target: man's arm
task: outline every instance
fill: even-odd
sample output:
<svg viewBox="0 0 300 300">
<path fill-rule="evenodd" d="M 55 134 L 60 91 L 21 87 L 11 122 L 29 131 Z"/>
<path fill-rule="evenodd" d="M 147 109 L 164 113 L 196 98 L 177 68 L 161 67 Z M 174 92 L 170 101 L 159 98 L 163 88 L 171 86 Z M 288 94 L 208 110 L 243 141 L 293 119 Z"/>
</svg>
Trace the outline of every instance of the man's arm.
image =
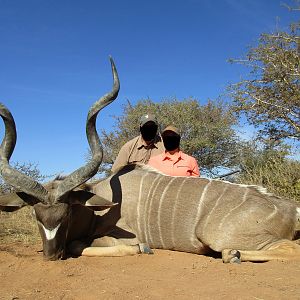
<svg viewBox="0 0 300 300">
<path fill-rule="evenodd" d="M 122 146 L 112 166 L 111 171 L 114 173 L 119 169 L 124 166 L 128 164 L 129 149 L 128 144 L 127 142 L 126 144 Z"/>
<path fill-rule="evenodd" d="M 199 177 L 200 175 L 200 173 L 197 161 L 196 160 L 193 156 L 192 159 L 192 169 L 191 176 Z"/>
</svg>

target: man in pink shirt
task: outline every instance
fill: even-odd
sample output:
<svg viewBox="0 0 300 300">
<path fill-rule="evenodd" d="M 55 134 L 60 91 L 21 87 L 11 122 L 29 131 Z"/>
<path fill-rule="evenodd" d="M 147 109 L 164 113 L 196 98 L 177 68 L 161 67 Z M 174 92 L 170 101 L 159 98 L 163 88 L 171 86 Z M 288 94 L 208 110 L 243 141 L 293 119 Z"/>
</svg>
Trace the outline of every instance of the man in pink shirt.
<svg viewBox="0 0 300 300">
<path fill-rule="evenodd" d="M 197 162 L 195 158 L 184 153 L 179 149 L 180 143 L 180 136 L 179 132 L 177 128 L 173 126 L 167 126 L 162 133 L 162 137 L 165 148 L 165 152 L 156 156 L 151 157 L 148 164 L 158 170 L 167 175 L 176 176 L 194 176 L 198 177 L 200 174 Z"/>
</svg>

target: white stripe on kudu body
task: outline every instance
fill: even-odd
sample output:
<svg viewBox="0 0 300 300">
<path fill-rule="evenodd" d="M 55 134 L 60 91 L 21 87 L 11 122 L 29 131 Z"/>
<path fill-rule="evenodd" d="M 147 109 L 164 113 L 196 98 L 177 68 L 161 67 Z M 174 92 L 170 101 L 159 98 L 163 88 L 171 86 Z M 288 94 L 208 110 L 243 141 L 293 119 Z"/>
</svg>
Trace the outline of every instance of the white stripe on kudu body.
<svg viewBox="0 0 300 300">
<path fill-rule="evenodd" d="M 148 240 L 150 233 L 148 232 L 148 228 L 147 224 L 149 223 L 149 218 L 148 220 L 149 215 L 150 203 L 151 205 L 150 200 L 149 200 L 155 191 L 157 187 L 156 182 L 157 184 L 157 180 L 161 177 L 160 176 L 159 174 L 156 174 L 154 181 L 153 179 L 145 200 L 146 202 L 144 206 L 144 212 L 143 225 L 144 229 L 141 233 L 142 237 L 146 240 Z"/>
<path fill-rule="evenodd" d="M 232 208 L 223 218 L 219 225 L 220 230 L 222 228 L 225 221 L 232 213 L 234 211 L 240 207 L 244 204 L 247 198 L 248 192 L 249 192 L 248 189 L 249 188 L 245 188 L 243 196 L 241 200 L 242 200 L 239 204 Z"/>
<path fill-rule="evenodd" d="M 196 217 L 195 222 L 195 227 L 193 228 L 196 228 L 199 221 L 199 220 L 201 213 L 201 206 L 202 206 L 208 189 L 212 182 L 210 179 L 204 188 L 199 200 L 198 205 Z M 192 243 L 194 247 L 198 247 L 197 246 L 195 242 L 195 239 L 191 239 L 191 243 Z"/>
<path fill-rule="evenodd" d="M 215 209 L 220 205 L 220 201 L 222 201 L 222 199 L 229 186 L 228 184 L 223 190 L 223 191 L 220 195 L 215 202 L 214 206 L 212 208 L 208 214 L 208 215 L 204 224 L 203 225 L 202 230 L 202 234 L 206 229 L 210 220 L 210 218 L 214 213 Z"/>
<path fill-rule="evenodd" d="M 273 212 L 266 218 L 266 220 L 270 220 L 271 219 L 275 216 L 277 215 L 278 211 L 277 205 L 276 207 L 273 203 L 274 208 Z"/>
<path fill-rule="evenodd" d="M 154 239 L 152 236 L 151 228 L 152 230 L 151 223 L 151 217 L 154 212 L 152 212 L 153 199 L 155 199 L 155 195 L 160 183 L 164 178 L 163 176 L 162 176 L 157 177 L 159 178 L 158 182 L 157 182 L 155 187 L 154 187 L 151 199 L 148 199 L 149 203 L 148 211 L 147 225 L 147 231 L 148 235 L 147 235 L 149 243 L 149 244 L 153 244 L 154 240 Z"/>
<path fill-rule="evenodd" d="M 141 179 L 139 191 L 139 194 L 137 206 L 137 222 L 138 232 L 141 232 L 141 219 L 140 214 L 141 210 L 140 205 L 141 199 L 143 195 L 143 183 L 144 179 L 149 173 L 146 172 L 142 177 Z"/>
<path fill-rule="evenodd" d="M 175 223 L 176 221 L 175 214 L 177 207 L 179 197 L 181 194 L 182 187 L 184 186 L 184 182 L 185 183 L 187 178 L 184 180 L 183 180 L 177 191 L 175 200 L 172 211 L 171 226 L 172 231 L 171 232 L 171 236 L 172 246 L 174 249 L 176 245 L 175 240 L 175 233 L 176 235 L 175 228 Z"/>
<path fill-rule="evenodd" d="M 170 186 L 172 183 L 176 178 L 177 177 L 173 177 L 169 182 L 165 188 L 161 196 L 159 201 L 158 212 L 158 224 L 159 238 L 161 243 L 164 249 L 167 246 L 164 243 L 162 235 L 161 220 L 162 203 Z"/>
</svg>

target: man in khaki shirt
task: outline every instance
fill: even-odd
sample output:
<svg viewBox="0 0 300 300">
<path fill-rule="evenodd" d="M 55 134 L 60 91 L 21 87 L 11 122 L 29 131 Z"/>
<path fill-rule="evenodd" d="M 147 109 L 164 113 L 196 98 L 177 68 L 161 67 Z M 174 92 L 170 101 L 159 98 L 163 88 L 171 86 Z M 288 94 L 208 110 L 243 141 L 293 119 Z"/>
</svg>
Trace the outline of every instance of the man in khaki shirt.
<svg viewBox="0 0 300 300">
<path fill-rule="evenodd" d="M 118 155 L 111 169 L 112 172 L 115 172 L 125 165 L 132 163 L 142 163 L 147 164 L 151 156 L 155 156 L 164 152 L 165 150 L 163 143 L 160 136 L 158 134 L 158 124 L 154 115 L 150 114 L 145 114 L 147 115 L 142 116 L 140 122 L 140 130 L 141 134 L 124 144 L 120 150 Z"/>
</svg>

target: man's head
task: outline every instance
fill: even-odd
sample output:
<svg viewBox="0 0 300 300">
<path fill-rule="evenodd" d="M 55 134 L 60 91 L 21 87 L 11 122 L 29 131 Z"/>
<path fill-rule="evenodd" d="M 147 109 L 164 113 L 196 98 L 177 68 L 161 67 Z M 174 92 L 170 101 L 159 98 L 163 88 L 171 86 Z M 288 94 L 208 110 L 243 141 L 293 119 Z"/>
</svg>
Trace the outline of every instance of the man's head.
<svg viewBox="0 0 300 300">
<path fill-rule="evenodd" d="M 145 114 L 147 115 L 143 115 L 140 120 L 140 131 L 143 138 L 146 142 L 151 142 L 155 137 L 157 135 L 158 125 L 157 121 L 155 116 L 151 114 Z"/>
<path fill-rule="evenodd" d="M 166 151 L 173 151 L 177 149 L 179 149 L 180 141 L 180 134 L 179 130 L 175 127 L 171 125 L 165 128 L 162 133 L 162 137 Z"/>
</svg>

